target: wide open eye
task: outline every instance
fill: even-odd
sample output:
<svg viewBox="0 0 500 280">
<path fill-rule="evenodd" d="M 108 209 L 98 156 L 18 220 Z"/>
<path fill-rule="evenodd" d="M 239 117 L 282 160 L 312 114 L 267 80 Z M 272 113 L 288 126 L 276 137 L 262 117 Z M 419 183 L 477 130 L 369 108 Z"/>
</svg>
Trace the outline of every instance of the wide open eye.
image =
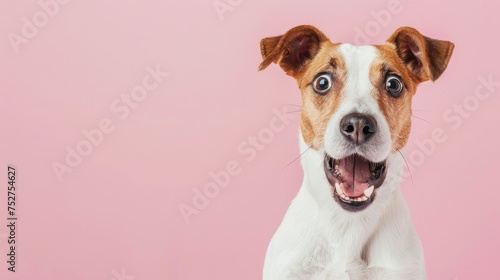
<svg viewBox="0 0 500 280">
<path fill-rule="evenodd" d="M 317 94 L 324 95 L 329 92 L 332 86 L 332 78 L 331 74 L 327 73 L 323 73 L 316 77 L 312 84 L 314 90 Z"/>
<path fill-rule="evenodd" d="M 385 87 L 388 92 L 394 97 L 399 97 L 402 93 L 404 88 L 402 80 L 398 76 L 394 75 L 388 75 L 385 81 Z"/>
</svg>

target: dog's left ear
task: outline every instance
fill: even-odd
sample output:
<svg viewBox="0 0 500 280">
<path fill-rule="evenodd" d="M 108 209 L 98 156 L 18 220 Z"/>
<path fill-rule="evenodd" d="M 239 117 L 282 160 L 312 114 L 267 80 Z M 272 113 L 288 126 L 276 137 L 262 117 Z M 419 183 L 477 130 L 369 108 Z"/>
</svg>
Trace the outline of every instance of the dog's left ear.
<svg viewBox="0 0 500 280">
<path fill-rule="evenodd" d="M 263 60 L 259 67 L 259 70 L 263 70 L 273 62 L 280 65 L 280 66 L 289 76 L 297 77 L 305 67 L 314 57 L 320 49 L 320 44 L 324 41 L 328 39 L 323 33 L 313 26 L 307 25 L 301 25 L 293 28 L 283 35 L 274 37 L 265 38 L 261 40 L 260 45 L 261 53 Z"/>
<path fill-rule="evenodd" d="M 398 55 L 412 75 L 420 82 L 430 80 L 434 81 L 439 78 L 446 68 L 451 57 L 454 48 L 454 44 L 448 41 L 439 40 L 426 37 L 419 33 L 416 29 L 409 27 L 401 27 L 393 33 L 393 34 L 386 42 L 394 44 Z"/>
</svg>

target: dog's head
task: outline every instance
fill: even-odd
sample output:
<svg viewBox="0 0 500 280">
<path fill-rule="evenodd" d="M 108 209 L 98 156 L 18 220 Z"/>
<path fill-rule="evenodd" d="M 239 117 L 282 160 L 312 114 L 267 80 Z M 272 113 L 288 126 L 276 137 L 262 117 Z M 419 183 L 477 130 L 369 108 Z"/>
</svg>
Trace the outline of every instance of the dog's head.
<svg viewBox="0 0 500 280">
<path fill-rule="evenodd" d="M 411 103 L 418 84 L 428 80 L 436 80 L 446 68 L 454 47 L 451 42 L 432 39 L 424 36 L 410 26 L 397 29 L 384 45 L 362 46 L 331 42 L 323 33 L 313 26 L 304 25 L 293 28 L 284 35 L 262 39 L 260 44 L 263 60 L 258 69 L 263 70 L 272 63 L 276 63 L 289 75 L 295 78 L 302 94 L 301 133 L 306 144 L 315 150 L 324 152 L 324 169 L 329 182 L 332 186 L 335 200 L 346 210 L 355 211 L 363 209 L 373 201 L 376 191 L 385 180 L 387 171 L 386 161 L 389 156 L 403 148 L 407 142 L 411 126 Z"/>
</svg>

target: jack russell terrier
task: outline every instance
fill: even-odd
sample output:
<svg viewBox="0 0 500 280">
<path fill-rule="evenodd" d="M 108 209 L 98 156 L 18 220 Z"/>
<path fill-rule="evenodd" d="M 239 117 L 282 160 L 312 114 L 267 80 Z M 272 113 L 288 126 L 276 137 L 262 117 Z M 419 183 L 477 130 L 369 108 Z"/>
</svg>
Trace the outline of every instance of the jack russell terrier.
<svg viewBox="0 0 500 280">
<path fill-rule="evenodd" d="M 290 76 L 296 79 L 302 96 L 300 135 L 301 160 L 304 171 L 303 183 L 269 245 L 266 255 L 263 280 L 327 280 L 373 280 L 377 279 L 412 280 L 426 279 L 425 265 L 421 243 L 411 222 L 407 207 L 399 187 L 404 158 L 400 152 L 407 142 L 411 126 L 411 103 L 418 84 L 428 80 L 436 81 L 446 68 L 454 48 L 454 43 L 425 37 L 410 26 L 397 29 L 384 45 L 362 46 L 331 42 L 321 31 L 312 26 L 305 25 L 293 28 L 284 35 L 262 39 L 260 45 L 263 60 L 258 70 L 262 70 L 275 62 Z"/>
</svg>

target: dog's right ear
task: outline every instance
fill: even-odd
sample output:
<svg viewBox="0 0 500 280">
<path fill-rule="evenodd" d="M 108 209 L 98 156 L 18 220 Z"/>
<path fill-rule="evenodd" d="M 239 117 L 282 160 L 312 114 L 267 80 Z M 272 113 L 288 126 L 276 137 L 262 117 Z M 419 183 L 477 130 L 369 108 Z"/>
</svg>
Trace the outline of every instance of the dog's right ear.
<svg viewBox="0 0 500 280">
<path fill-rule="evenodd" d="M 289 76 L 297 77 L 308 63 L 312 60 L 319 50 L 320 44 L 328 39 L 323 33 L 313 26 L 307 25 L 303 25 L 292 28 L 285 35 L 273 37 L 265 38 L 261 40 L 260 45 L 261 53 L 263 60 L 259 67 L 259 70 L 263 70 L 273 62 L 280 65 L 280 66 Z"/>
</svg>

